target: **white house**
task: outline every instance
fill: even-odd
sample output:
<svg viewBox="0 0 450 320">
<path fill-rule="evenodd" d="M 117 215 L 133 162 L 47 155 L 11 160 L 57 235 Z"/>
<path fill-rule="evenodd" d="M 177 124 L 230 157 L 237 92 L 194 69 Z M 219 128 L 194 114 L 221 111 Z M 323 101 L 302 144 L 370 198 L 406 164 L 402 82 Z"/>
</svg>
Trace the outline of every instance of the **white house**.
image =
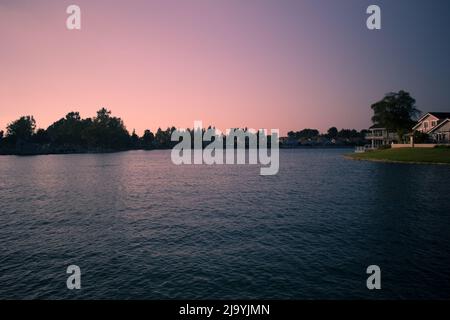
<svg viewBox="0 0 450 320">
<path fill-rule="evenodd" d="M 388 145 L 394 142 L 395 143 L 399 142 L 399 137 L 397 133 L 391 130 L 386 129 L 379 125 L 375 124 L 368 129 L 369 133 L 366 134 L 366 140 L 370 140 L 371 142 L 371 148 L 375 149 L 380 147 L 384 145 Z"/>
</svg>

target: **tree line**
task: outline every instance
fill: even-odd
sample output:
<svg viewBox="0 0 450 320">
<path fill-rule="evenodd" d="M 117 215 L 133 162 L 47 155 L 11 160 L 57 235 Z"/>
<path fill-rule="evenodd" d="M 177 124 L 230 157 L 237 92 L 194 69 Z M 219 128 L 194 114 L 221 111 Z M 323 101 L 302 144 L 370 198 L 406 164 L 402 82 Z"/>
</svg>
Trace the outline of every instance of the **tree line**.
<svg viewBox="0 0 450 320">
<path fill-rule="evenodd" d="M 424 141 L 428 138 L 426 134 L 418 132 L 412 132 L 412 129 L 416 122 L 421 112 L 416 105 L 416 101 L 407 91 L 402 90 L 388 93 L 381 99 L 370 106 L 374 114 L 371 119 L 374 127 L 383 128 L 390 132 L 396 133 L 399 141 L 404 140 L 409 134 L 413 134 L 416 141 Z M 321 139 L 330 139 L 336 142 L 346 144 L 362 144 L 366 142 L 365 137 L 369 130 L 363 130 L 359 131 L 352 129 L 343 129 L 339 130 L 335 127 L 331 127 L 326 133 L 322 134 L 316 129 L 304 129 L 300 131 L 288 133 L 288 138 L 292 141 L 298 140 L 300 144 L 317 141 Z"/>
<path fill-rule="evenodd" d="M 343 129 L 339 130 L 335 127 L 332 127 L 327 130 L 327 133 L 321 134 L 318 129 L 313 129 L 307 128 L 300 131 L 295 131 L 297 132 L 292 131 L 288 132 L 288 138 L 295 139 L 311 139 L 321 137 L 332 139 L 345 139 L 360 138 L 364 138 L 368 131 L 364 129 L 365 130 L 358 131 L 354 129 Z"/>
<path fill-rule="evenodd" d="M 170 149 L 179 142 L 171 141 L 171 137 L 176 128 L 172 126 L 164 130 L 160 128 L 154 133 L 147 129 L 142 136 L 138 136 L 134 130 L 130 134 L 121 118 L 113 116 L 109 110 L 103 108 L 98 111 L 96 117 L 81 119 L 79 112 L 70 112 L 64 117 L 50 125 L 47 129 L 36 129 L 36 122 L 33 116 L 23 116 L 7 125 L 6 133 L 0 130 L 0 154 L 38 154 L 63 153 L 108 152 L 132 150 Z M 193 138 L 195 129 L 187 129 Z M 223 136 L 225 146 L 226 143 L 225 136 Z M 201 129 L 203 134 L 206 129 Z M 259 133 L 254 133 L 257 138 Z M 215 129 L 210 126 L 208 129 Z M 212 141 L 218 138 L 213 137 Z M 245 127 L 244 132 L 248 132 Z M 268 140 L 270 145 L 270 136 Z"/>
<path fill-rule="evenodd" d="M 171 136 L 176 127 L 170 127 L 164 130 L 160 128 L 154 133 L 147 129 L 140 138 L 134 130 L 130 135 L 121 118 L 112 116 L 109 110 L 102 108 L 97 113 L 96 117 L 83 119 L 78 112 L 71 112 L 45 129 L 36 129 L 36 122 L 33 116 L 24 116 L 8 124 L 6 133 L 0 130 L 0 154 L 28 154 L 51 153 L 102 152 L 141 149 L 161 149 L 173 147 L 177 142 L 171 142 Z M 384 98 L 370 106 L 373 111 L 372 122 L 376 125 L 397 133 L 401 140 L 411 129 L 420 113 L 415 104 L 416 100 L 406 91 L 387 93 Z M 281 141 L 280 146 L 317 145 L 362 145 L 367 142 L 365 138 L 368 130 L 343 129 L 339 130 L 335 127 L 330 127 L 325 134 L 316 129 L 307 128 L 299 131 L 290 131 L 287 138 Z M 251 133 L 244 127 L 244 132 L 258 136 L 258 133 Z M 188 129 L 193 136 L 194 129 Z"/>
<path fill-rule="evenodd" d="M 147 129 L 140 138 L 134 131 L 130 134 L 126 128 L 122 119 L 111 115 L 111 111 L 102 107 L 94 118 L 81 119 L 79 112 L 70 112 L 64 117 L 50 125 L 47 129 L 36 129 L 36 122 L 33 116 L 24 116 L 7 125 L 6 133 L 0 130 L 0 150 L 4 153 L 59 153 L 82 152 L 102 152 L 138 149 L 169 148 L 171 144 L 170 140 L 171 134 L 175 128 L 159 129 L 155 134 Z"/>
<path fill-rule="evenodd" d="M 47 129 L 36 129 L 36 122 L 33 116 L 23 116 L 7 125 L 6 132 L 0 131 L 0 154 L 31 154 L 62 153 L 107 152 L 140 149 L 147 150 L 172 148 L 177 142 L 171 142 L 171 135 L 176 128 L 172 126 L 164 130 L 160 128 L 154 133 L 149 130 L 145 130 L 142 136 L 138 136 L 134 130 L 130 134 L 121 118 L 113 116 L 109 110 L 102 108 L 97 113 L 95 117 L 82 119 L 79 112 L 70 112 L 64 117 L 50 125 Z M 317 137 L 327 137 L 331 139 L 340 139 L 363 138 L 364 132 L 359 132 L 353 129 L 343 129 L 339 131 L 333 126 L 327 133 L 321 135 L 317 129 L 305 129 L 300 131 L 288 133 L 288 138 L 297 140 L 308 139 L 313 139 Z M 248 128 L 243 128 L 244 132 L 258 136 L 259 133 L 249 133 Z M 187 129 L 193 136 L 195 131 L 191 129 Z"/>
</svg>

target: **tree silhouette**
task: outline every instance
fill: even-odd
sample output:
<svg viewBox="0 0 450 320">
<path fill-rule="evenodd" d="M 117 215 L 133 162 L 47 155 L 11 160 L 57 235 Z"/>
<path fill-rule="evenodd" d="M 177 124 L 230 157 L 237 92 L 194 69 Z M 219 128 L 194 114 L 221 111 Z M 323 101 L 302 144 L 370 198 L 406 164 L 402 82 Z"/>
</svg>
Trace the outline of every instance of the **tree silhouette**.
<svg viewBox="0 0 450 320">
<path fill-rule="evenodd" d="M 143 146 L 145 149 L 149 149 L 153 147 L 153 143 L 155 138 L 153 133 L 149 130 L 145 130 L 144 134 L 142 138 L 142 142 Z"/>
<path fill-rule="evenodd" d="M 329 138 L 333 139 L 337 137 L 338 135 L 338 129 L 336 127 L 332 127 L 328 129 L 327 133 Z"/>
<path fill-rule="evenodd" d="M 31 116 L 24 116 L 11 123 L 7 127 L 7 135 L 11 140 L 16 141 L 20 140 L 29 141 L 34 133 L 36 125 L 35 119 Z"/>
<path fill-rule="evenodd" d="M 93 118 L 81 119 L 79 112 L 72 111 L 62 118 L 52 124 L 46 129 L 36 129 L 36 123 L 32 116 L 22 117 L 8 125 L 6 136 L 0 130 L 0 154 L 29 154 L 52 153 L 106 152 L 136 149 L 165 149 L 173 147 L 177 142 L 172 142 L 171 137 L 176 128 L 172 126 L 165 129 L 159 128 L 154 135 L 150 130 L 146 130 L 141 138 L 135 133 L 135 129 L 130 136 L 121 118 L 112 116 L 111 111 L 102 107 Z M 298 140 L 296 144 L 313 145 L 324 144 L 331 136 L 341 140 L 339 144 L 347 144 L 364 143 L 364 131 L 359 132 L 353 129 L 343 129 L 339 131 L 334 127 L 328 129 L 328 134 L 321 135 L 317 129 L 304 129 L 296 132 L 292 131 L 288 133 L 289 139 Z M 256 138 L 258 144 L 260 132 L 253 132 L 246 128 L 234 128 L 243 132 L 247 135 L 244 144 L 248 148 L 250 139 Z M 221 139 L 225 148 L 227 141 L 227 134 L 219 135 L 212 125 L 207 128 L 216 131 L 216 135 L 209 141 L 202 142 L 204 147 L 217 139 Z M 194 135 L 199 134 L 203 135 L 207 129 L 190 128 L 186 130 L 191 136 L 192 147 L 194 145 Z M 270 145 L 270 135 L 266 139 Z M 233 145 L 237 147 L 236 137 Z"/>
<path fill-rule="evenodd" d="M 89 147 L 109 150 L 119 150 L 127 148 L 130 143 L 130 136 L 124 125 L 123 121 L 119 118 L 111 116 L 111 112 L 104 107 L 97 112 L 97 116 L 93 119 L 91 124 L 86 129 L 85 134 Z"/>
<path fill-rule="evenodd" d="M 54 123 L 47 128 L 47 135 L 49 140 L 53 143 L 58 145 L 77 146 L 87 146 L 87 138 L 83 134 L 84 130 L 91 125 L 91 121 L 82 120 L 78 112 L 70 112 L 63 118 Z"/>
<path fill-rule="evenodd" d="M 46 144 L 50 142 L 47 131 L 43 129 L 38 129 L 34 135 L 32 137 L 32 142 L 40 144 Z"/>
<path fill-rule="evenodd" d="M 373 104 L 371 107 L 374 113 L 372 119 L 373 123 L 390 130 L 397 132 L 401 140 L 405 133 L 409 131 L 414 124 L 417 117 L 420 113 L 415 104 L 416 100 L 410 96 L 408 92 L 402 90 L 397 93 L 393 92 L 389 93 L 381 100 Z"/>
<path fill-rule="evenodd" d="M 130 138 L 131 147 L 135 149 L 138 149 L 140 146 L 140 139 L 136 133 L 134 129 L 133 130 L 132 134 Z"/>
<path fill-rule="evenodd" d="M 294 132 L 292 131 L 288 132 L 288 137 L 292 138 L 293 139 L 308 139 L 313 138 L 319 136 L 320 132 L 316 129 L 313 129 L 307 128 L 300 131 Z"/>
</svg>

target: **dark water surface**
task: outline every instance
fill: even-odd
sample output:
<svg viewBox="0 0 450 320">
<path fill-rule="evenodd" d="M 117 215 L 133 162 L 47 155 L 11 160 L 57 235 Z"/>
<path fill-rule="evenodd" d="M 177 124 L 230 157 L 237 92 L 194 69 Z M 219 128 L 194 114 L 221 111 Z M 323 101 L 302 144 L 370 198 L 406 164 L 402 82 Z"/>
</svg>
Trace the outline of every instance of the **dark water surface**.
<svg viewBox="0 0 450 320">
<path fill-rule="evenodd" d="M 173 166 L 168 151 L 142 151 L 94 155 L 64 155 L 25 157 L 0 156 L 0 298 L 136 298 L 145 299 L 180 298 L 272 298 L 280 299 L 328 298 L 450 298 L 450 166 L 440 166 L 372 163 L 346 160 L 341 155 L 352 150 L 311 149 L 307 150 L 280 150 L 280 174 L 273 176 L 259 176 L 259 166 Z M 380 265 L 382 273 L 382 290 L 374 292 L 366 289 L 366 267 L 373 264 Z M 82 290 L 72 292 L 66 288 L 66 267 L 72 264 L 80 266 L 82 273 Z"/>
</svg>

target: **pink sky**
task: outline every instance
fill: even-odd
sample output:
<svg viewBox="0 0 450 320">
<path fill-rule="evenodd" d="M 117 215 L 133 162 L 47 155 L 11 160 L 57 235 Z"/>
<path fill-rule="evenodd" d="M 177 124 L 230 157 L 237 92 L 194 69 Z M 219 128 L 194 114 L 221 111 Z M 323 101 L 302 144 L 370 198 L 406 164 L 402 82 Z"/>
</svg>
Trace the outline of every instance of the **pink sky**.
<svg viewBox="0 0 450 320">
<path fill-rule="evenodd" d="M 280 5 L 275 1 L 209 1 L 199 0 L 177 1 L 24 1 L 0 0 L 0 38 L 2 42 L 0 53 L 0 128 L 22 115 L 34 114 L 39 127 L 46 127 L 70 111 L 79 111 L 82 117 L 92 117 L 100 107 L 105 106 L 122 118 L 130 131 L 134 129 L 140 134 L 148 128 L 154 131 L 160 126 L 192 127 L 195 120 L 202 120 L 205 125 L 212 124 L 222 130 L 232 127 L 279 128 L 284 135 L 287 131 L 311 127 L 325 130 L 332 125 L 360 129 L 370 124 L 370 104 L 387 92 L 404 88 L 401 81 L 386 81 L 378 76 L 368 74 L 366 57 L 359 52 L 366 44 L 355 42 L 354 36 L 346 33 L 352 26 L 322 17 L 323 9 L 314 7 L 314 2 L 287 2 L 292 8 Z M 70 31 L 65 28 L 66 6 L 77 3 L 82 9 L 82 31 Z M 330 30 L 342 28 L 339 39 Z M 363 29 L 354 32 L 363 32 L 364 15 L 361 21 L 354 22 Z"/>
</svg>

